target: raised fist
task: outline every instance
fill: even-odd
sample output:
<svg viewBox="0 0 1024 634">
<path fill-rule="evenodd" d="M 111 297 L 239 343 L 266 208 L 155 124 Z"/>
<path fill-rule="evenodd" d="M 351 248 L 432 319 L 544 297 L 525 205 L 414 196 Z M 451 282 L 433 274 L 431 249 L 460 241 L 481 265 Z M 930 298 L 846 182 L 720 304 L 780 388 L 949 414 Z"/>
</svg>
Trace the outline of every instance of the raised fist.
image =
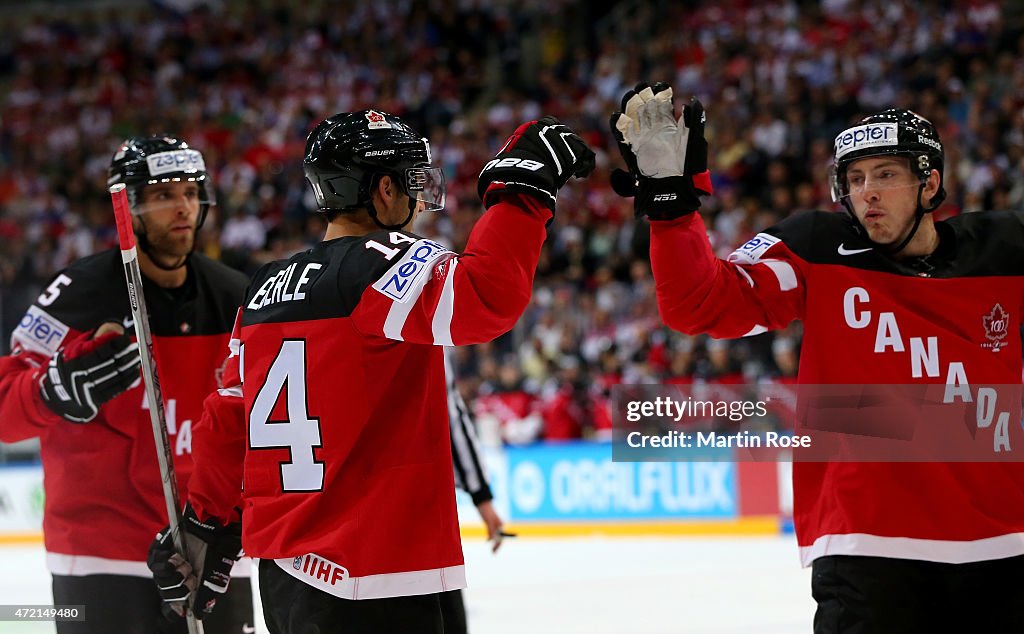
<svg viewBox="0 0 1024 634">
<path fill-rule="evenodd" d="M 520 125 L 506 141 L 493 159 L 486 164 L 479 175 L 478 190 L 485 207 L 491 207 L 503 192 L 525 193 L 538 199 L 554 213 L 557 191 L 566 183 L 570 176 L 584 178 L 595 168 L 595 154 L 576 133 L 553 117 L 549 116 Z"/>
</svg>

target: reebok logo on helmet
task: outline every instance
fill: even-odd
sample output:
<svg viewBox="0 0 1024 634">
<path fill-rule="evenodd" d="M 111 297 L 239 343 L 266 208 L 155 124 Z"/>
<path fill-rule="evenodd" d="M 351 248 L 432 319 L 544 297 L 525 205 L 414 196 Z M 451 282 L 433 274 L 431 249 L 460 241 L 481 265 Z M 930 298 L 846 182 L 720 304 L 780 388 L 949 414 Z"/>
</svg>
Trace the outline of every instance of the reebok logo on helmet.
<svg viewBox="0 0 1024 634">
<path fill-rule="evenodd" d="M 918 134 L 917 138 L 920 143 L 928 145 L 941 152 L 942 150 L 941 144 L 936 140 L 920 134 Z"/>
<path fill-rule="evenodd" d="M 898 145 L 898 123 L 871 123 L 848 129 L 835 138 L 835 156 L 837 160 L 849 152 L 866 148 Z"/>
</svg>

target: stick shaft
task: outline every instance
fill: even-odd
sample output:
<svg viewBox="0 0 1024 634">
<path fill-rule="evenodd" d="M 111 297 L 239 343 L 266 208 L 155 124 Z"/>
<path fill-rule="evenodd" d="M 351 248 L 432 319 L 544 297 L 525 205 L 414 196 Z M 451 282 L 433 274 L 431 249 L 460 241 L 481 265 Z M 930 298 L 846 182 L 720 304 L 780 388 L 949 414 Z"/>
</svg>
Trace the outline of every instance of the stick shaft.
<svg viewBox="0 0 1024 634">
<path fill-rule="evenodd" d="M 173 463 L 172 452 L 166 425 L 164 405 L 153 349 L 153 343 L 149 323 L 128 201 L 124 185 L 115 185 L 110 189 L 135 330 L 141 358 L 141 365 L 155 444 L 170 528 L 176 549 L 187 559 L 186 543 L 181 530 L 181 508 Z M 186 618 L 190 634 L 203 634 L 202 626 L 186 604 Z"/>
</svg>

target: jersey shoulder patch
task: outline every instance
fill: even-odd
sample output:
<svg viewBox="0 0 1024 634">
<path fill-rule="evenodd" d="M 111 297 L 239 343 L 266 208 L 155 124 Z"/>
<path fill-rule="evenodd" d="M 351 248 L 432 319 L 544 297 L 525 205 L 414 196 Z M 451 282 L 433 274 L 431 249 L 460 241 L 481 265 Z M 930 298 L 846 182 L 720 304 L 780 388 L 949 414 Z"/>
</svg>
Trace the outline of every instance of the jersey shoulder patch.
<svg viewBox="0 0 1024 634">
<path fill-rule="evenodd" d="M 753 265 L 760 261 L 760 258 L 773 246 L 782 240 L 778 237 L 765 233 L 760 233 L 755 236 L 739 247 L 728 256 L 727 261 L 732 263 Z"/>
<path fill-rule="evenodd" d="M 31 305 L 12 333 L 11 338 L 12 349 L 18 349 L 41 354 L 47 357 L 52 357 L 59 349 L 70 331 L 70 327 L 37 305 Z"/>
<path fill-rule="evenodd" d="M 443 245 L 433 240 L 422 238 L 415 238 L 399 234 L 412 240 L 399 259 L 372 284 L 373 288 L 396 302 L 405 303 L 416 296 L 415 290 L 422 287 L 428 280 L 437 260 L 447 255 L 454 256 L 453 252 Z"/>
<path fill-rule="evenodd" d="M 51 356 L 61 347 L 70 333 L 90 330 L 106 319 L 120 320 L 123 315 L 128 313 L 128 301 L 119 252 L 108 250 L 75 261 L 50 279 L 34 302 L 29 307 L 13 331 L 10 340 L 12 350 L 30 352 Z"/>
</svg>

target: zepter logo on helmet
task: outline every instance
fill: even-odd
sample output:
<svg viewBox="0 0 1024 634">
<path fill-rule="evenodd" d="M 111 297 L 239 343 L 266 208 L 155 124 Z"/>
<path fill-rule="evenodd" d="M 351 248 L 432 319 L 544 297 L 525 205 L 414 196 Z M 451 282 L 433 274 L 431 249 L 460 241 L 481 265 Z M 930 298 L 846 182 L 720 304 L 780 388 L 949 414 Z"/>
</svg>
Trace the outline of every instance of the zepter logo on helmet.
<svg viewBox="0 0 1024 634">
<path fill-rule="evenodd" d="M 831 176 L 833 201 L 840 202 L 849 209 L 851 188 L 847 175 L 850 164 L 861 159 L 887 155 L 906 156 L 910 162 L 910 168 L 922 184 L 933 170 L 938 170 L 940 177 L 943 171 L 943 146 L 932 122 L 909 110 L 901 109 L 890 109 L 864 119 L 857 125 L 843 131 L 835 139 L 834 163 Z M 925 211 L 932 211 L 945 199 L 945 192 L 941 185 Z"/>
<path fill-rule="evenodd" d="M 197 221 L 197 229 L 203 224 L 209 206 L 215 204 L 203 155 L 182 140 L 167 134 L 149 137 L 139 136 L 126 139 L 114 154 L 109 170 L 107 185 L 125 184 L 132 214 L 139 215 L 146 213 L 147 205 L 143 204 L 143 191 L 147 186 L 171 182 L 195 182 L 198 187 L 198 201 L 200 205 L 200 215 Z"/>
<path fill-rule="evenodd" d="M 371 192 L 381 176 L 389 175 L 412 201 L 423 202 L 425 211 L 441 211 L 445 202 L 445 182 L 442 168 L 432 167 L 429 142 L 397 116 L 371 109 L 362 111 L 336 114 L 319 123 L 308 136 L 303 164 L 306 177 L 313 189 L 318 209 L 322 211 L 346 211 L 365 207 L 372 212 Z"/>
</svg>

